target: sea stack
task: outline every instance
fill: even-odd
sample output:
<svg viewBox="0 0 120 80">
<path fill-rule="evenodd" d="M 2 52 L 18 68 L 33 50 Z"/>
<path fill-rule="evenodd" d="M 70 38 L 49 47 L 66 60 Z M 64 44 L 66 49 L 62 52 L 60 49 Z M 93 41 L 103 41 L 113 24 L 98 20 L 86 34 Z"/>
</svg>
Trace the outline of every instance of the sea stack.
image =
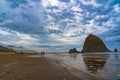
<svg viewBox="0 0 120 80">
<path fill-rule="evenodd" d="M 114 52 L 118 52 L 118 49 L 116 48 L 115 47 Z"/>
<path fill-rule="evenodd" d="M 89 34 L 87 38 L 85 40 L 83 48 L 81 52 L 83 53 L 96 52 L 110 52 L 110 51 L 106 46 L 102 40 L 98 37 L 92 34 Z"/>
<path fill-rule="evenodd" d="M 78 52 L 76 48 L 72 48 L 74 49 L 70 49 L 68 53 L 79 53 L 79 50 Z"/>
</svg>

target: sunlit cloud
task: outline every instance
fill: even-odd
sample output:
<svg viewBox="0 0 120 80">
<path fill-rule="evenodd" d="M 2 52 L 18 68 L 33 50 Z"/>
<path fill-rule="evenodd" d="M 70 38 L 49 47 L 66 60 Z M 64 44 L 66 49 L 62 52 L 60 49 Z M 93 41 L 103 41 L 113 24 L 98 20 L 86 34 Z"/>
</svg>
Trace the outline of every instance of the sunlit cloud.
<svg viewBox="0 0 120 80">
<path fill-rule="evenodd" d="M 21 46 L 19 45 L 23 46 L 22 45 L 27 47 L 31 47 L 30 46 L 39 44 L 37 39 L 32 37 L 29 35 L 21 33 L 14 31 L 9 30 L 4 28 L 5 29 L 0 28 L 0 35 L 1 43 L 8 45 L 10 45 Z"/>
<path fill-rule="evenodd" d="M 98 3 L 97 4 L 96 0 L 80 0 L 78 1 L 82 2 L 82 4 L 86 5 L 90 5 L 95 7 L 99 7 L 103 5 Z"/>
</svg>

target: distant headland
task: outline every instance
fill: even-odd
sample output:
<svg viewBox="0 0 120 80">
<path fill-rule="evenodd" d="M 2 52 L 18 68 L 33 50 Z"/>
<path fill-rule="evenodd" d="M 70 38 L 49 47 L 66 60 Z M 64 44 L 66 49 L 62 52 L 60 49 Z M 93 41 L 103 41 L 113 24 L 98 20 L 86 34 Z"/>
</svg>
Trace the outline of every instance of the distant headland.
<svg viewBox="0 0 120 80">
<path fill-rule="evenodd" d="M 0 52 L 13 52 L 15 50 L 11 49 L 10 49 L 6 47 L 0 45 Z"/>
</svg>

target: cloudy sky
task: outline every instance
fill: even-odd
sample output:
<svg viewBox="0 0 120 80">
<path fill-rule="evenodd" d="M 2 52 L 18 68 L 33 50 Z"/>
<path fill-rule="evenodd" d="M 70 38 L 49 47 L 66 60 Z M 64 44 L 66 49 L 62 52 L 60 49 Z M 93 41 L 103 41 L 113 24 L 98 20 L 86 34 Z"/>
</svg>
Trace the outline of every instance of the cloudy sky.
<svg viewBox="0 0 120 80">
<path fill-rule="evenodd" d="M 38 50 L 53 51 L 69 51 L 67 50 L 74 47 L 80 50 L 82 48 L 84 41 L 87 36 L 87 35 L 91 33 L 100 37 L 106 44 L 108 48 L 112 50 L 117 47 L 118 49 L 120 46 L 120 1 L 118 0 L 0 0 L 0 43 L 6 45 L 24 46 L 30 48 Z"/>
</svg>

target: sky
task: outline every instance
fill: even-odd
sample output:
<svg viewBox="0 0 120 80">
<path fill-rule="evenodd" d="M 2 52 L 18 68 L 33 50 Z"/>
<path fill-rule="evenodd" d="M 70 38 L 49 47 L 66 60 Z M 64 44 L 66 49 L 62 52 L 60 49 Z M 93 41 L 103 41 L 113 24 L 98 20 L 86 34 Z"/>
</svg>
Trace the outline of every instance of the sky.
<svg viewBox="0 0 120 80">
<path fill-rule="evenodd" d="M 76 48 L 79 50 L 81 50 L 83 46 L 85 38 L 90 34 L 93 34 L 99 36 L 104 42 L 108 48 L 112 50 L 116 48 L 120 49 L 120 1 L 118 0 L 0 0 L 0 44 L 8 45 L 21 46 L 22 46 L 36 50 L 43 51 L 59 51 L 64 52 L 62 51 L 67 51 L 71 48 Z"/>
</svg>

